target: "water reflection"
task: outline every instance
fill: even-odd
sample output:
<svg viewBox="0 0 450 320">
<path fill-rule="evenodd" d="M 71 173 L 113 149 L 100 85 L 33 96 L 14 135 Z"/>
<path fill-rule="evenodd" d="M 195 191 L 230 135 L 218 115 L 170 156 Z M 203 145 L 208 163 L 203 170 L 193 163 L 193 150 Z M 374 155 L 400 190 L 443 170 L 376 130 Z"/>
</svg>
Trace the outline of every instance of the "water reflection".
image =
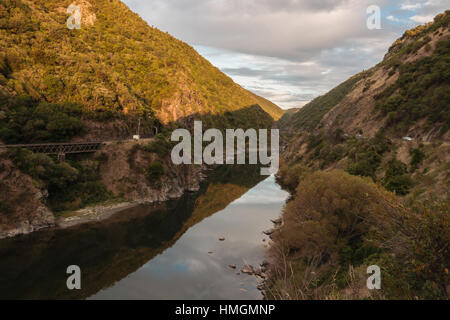
<svg viewBox="0 0 450 320">
<path fill-rule="evenodd" d="M 20 238 L 0 242 L 0 298 L 38 299 L 55 298 L 132 299 L 257 299 L 262 297 L 256 289 L 256 279 L 250 276 L 236 274 L 237 270 L 229 269 L 228 264 L 242 265 L 244 261 L 256 265 L 263 260 L 264 248 L 262 231 L 271 227 L 270 220 L 278 216 L 287 194 L 280 190 L 272 177 L 260 183 L 259 168 L 221 167 L 212 173 L 210 181 L 199 194 L 189 195 L 178 201 L 158 205 L 137 207 L 114 217 L 106 222 L 88 225 L 69 230 L 47 231 Z M 70 291 L 66 289 L 66 267 L 74 263 L 82 268 L 82 290 Z M 219 241 L 219 237 L 226 237 L 224 242 Z"/>
</svg>

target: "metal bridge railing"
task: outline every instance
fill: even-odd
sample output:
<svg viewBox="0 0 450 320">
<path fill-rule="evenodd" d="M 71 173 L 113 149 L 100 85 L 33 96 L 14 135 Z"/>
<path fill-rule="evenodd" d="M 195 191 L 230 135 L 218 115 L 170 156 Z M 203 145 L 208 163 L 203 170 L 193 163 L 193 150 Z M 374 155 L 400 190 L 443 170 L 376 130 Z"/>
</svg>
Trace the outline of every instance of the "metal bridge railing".
<svg viewBox="0 0 450 320">
<path fill-rule="evenodd" d="M 86 153 L 91 153 L 95 152 L 101 148 L 106 143 L 102 142 L 86 142 L 84 143 L 57 143 L 35 144 L 28 144 L 6 145 L 0 145 L 0 149 L 11 149 L 20 148 L 27 149 L 33 152 L 38 153 L 52 154 L 61 155 L 67 154 Z"/>
</svg>

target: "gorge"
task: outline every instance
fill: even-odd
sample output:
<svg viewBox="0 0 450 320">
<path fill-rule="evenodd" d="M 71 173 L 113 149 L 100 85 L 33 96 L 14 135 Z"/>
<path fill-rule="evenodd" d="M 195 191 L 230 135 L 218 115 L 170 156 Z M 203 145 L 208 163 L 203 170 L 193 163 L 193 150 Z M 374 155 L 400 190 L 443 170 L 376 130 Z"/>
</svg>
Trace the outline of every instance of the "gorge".
<svg viewBox="0 0 450 320">
<path fill-rule="evenodd" d="M 322 300 L 369 299 L 450 299 L 450 130 L 450 10 L 437 15 L 432 22 L 408 30 L 388 49 L 384 59 L 298 109 L 286 110 L 240 86 L 186 43 L 150 25 L 119 0 L 80 0 L 81 28 L 67 28 L 69 0 L 8 0 L 0 2 L 0 207 L 0 299 L 229 299 Z M 96 143 L 102 146 L 89 153 L 72 153 L 64 157 L 19 146 L 48 143 Z M 73 265 L 81 267 L 82 290 L 68 290 L 66 268 Z M 383 281 L 380 290 L 369 290 L 366 284 L 368 266 L 379 266 Z M 268 73 L 262 68 L 251 72 L 263 78 Z M 271 130 L 270 141 L 256 141 Z M 234 145 L 224 150 L 223 138 Z M 246 67 L 233 72 L 248 73 Z M 314 62 L 301 63 L 304 68 Z"/>
</svg>

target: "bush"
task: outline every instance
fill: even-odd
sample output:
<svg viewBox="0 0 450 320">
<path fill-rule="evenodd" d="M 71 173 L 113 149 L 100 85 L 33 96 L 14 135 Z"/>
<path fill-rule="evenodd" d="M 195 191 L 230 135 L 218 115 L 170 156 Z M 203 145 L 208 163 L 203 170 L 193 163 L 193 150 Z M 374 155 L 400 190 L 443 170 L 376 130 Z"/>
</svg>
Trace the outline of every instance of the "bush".
<svg viewBox="0 0 450 320">
<path fill-rule="evenodd" d="M 11 212 L 12 210 L 11 206 L 5 202 L 0 200 L 0 213 L 5 214 L 7 214 Z"/>
<path fill-rule="evenodd" d="M 294 193 L 300 182 L 307 174 L 311 171 L 305 167 L 301 164 L 289 165 L 282 163 L 276 177 L 278 183 L 280 184 L 290 192 Z"/>
<path fill-rule="evenodd" d="M 112 196 L 104 184 L 98 181 L 88 181 L 79 184 L 76 186 L 79 196 L 82 200 L 82 206 L 85 206 L 103 202 L 111 198 Z"/>
<path fill-rule="evenodd" d="M 49 142 L 53 142 L 68 141 L 73 137 L 80 134 L 84 131 L 84 125 L 81 119 L 81 106 L 69 103 L 61 104 L 39 103 L 28 97 L 4 97 L 0 96 L 0 110 L 3 115 L 0 121 L 0 139 L 9 144 L 20 143 Z"/>
<path fill-rule="evenodd" d="M 411 158 L 410 164 L 412 169 L 412 171 L 414 171 L 422 164 L 424 159 L 425 159 L 425 153 L 420 149 L 415 148 L 411 148 L 409 151 Z"/>
<path fill-rule="evenodd" d="M 376 180 L 376 173 L 383 159 L 382 155 L 391 150 L 392 146 L 392 141 L 387 138 L 381 129 L 372 139 L 358 141 L 357 139 L 350 140 L 349 145 L 350 150 L 349 155 L 350 160 L 346 171 L 353 175 L 372 177 L 373 180 Z"/>
<path fill-rule="evenodd" d="M 157 161 L 156 161 L 154 162 L 153 162 L 146 168 L 145 173 L 146 176 L 149 181 L 152 182 L 158 181 L 165 173 L 165 171 L 164 167 L 161 162 Z"/>
<path fill-rule="evenodd" d="M 151 153 L 156 153 L 159 157 L 163 158 L 169 154 L 170 154 L 171 150 L 172 150 L 173 144 L 166 139 L 166 137 L 161 134 L 159 134 L 155 137 L 155 141 L 154 141 L 143 147 L 143 151 Z"/>
<path fill-rule="evenodd" d="M 280 299 L 348 299 L 373 298 L 400 299 L 448 299 L 450 243 L 450 205 L 448 201 L 433 201 L 413 202 L 408 208 L 394 195 L 383 190 L 369 180 L 349 175 L 341 171 L 317 172 L 303 178 L 294 195 L 292 201 L 288 202 L 283 212 L 283 224 L 273 235 L 273 242 L 270 252 L 272 262 L 271 276 L 267 284 L 269 298 Z M 365 288 L 366 283 L 365 266 L 378 265 L 382 270 L 383 285 L 381 291 L 372 293 L 366 291 L 355 294 L 353 289 Z M 391 175 L 398 176 L 405 170 L 405 165 L 394 159 L 388 171 Z M 351 276 L 361 269 L 363 273 L 361 278 Z"/>
<path fill-rule="evenodd" d="M 100 182 L 99 165 L 99 161 L 88 160 L 72 161 L 61 163 L 57 163 L 50 157 L 44 154 L 35 154 L 29 150 L 21 149 L 17 149 L 8 151 L 8 156 L 18 167 L 23 172 L 31 176 L 40 188 L 48 189 L 49 195 L 48 199 L 51 209 L 55 212 L 66 210 L 77 209 L 86 205 L 102 202 L 112 197 L 105 186 Z"/>
<path fill-rule="evenodd" d="M 396 111 L 403 101 L 403 98 L 399 95 L 395 95 L 391 97 L 390 97 L 385 104 L 382 105 L 381 108 L 385 114 Z"/>
<path fill-rule="evenodd" d="M 48 181 L 48 188 L 50 193 L 54 193 L 65 192 L 68 187 L 78 180 L 79 176 L 79 171 L 66 163 L 60 163 L 56 164 L 53 164 L 50 169 L 46 174 L 47 174 L 46 180 Z"/>
<path fill-rule="evenodd" d="M 382 156 L 375 151 L 371 149 L 370 151 L 363 153 L 358 154 L 356 162 L 348 166 L 347 171 L 348 172 L 353 175 L 363 176 L 367 177 L 371 177 L 375 180 L 376 175 L 376 171 L 380 164 L 382 160 Z"/>
<path fill-rule="evenodd" d="M 403 175 L 395 176 L 387 178 L 383 184 L 384 187 L 388 190 L 394 192 L 399 195 L 405 195 L 409 194 L 411 188 L 413 183 L 409 175 L 405 174 Z"/>
<path fill-rule="evenodd" d="M 332 171 L 330 172 L 316 172 L 306 177 L 301 181 L 293 198 L 286 206 L 283 212 L 283 224 L 273 236 L 274 244 L 270 252 L 275 260 L 274 269 L 275 279 L 290 279 L 286 281 L 277 282 L 274 291 L 284 291 L 288 293 L 290 298 L 309 298 L 324 299 L 320 292 L 326 289 L 321 286 L 332 287 L 334 279 L 344 277 L 349 265 L 360 265 L 373 254 L 378 253 L 380 249 L 365 241 L 364 237 L 370 230 L 372 226 L 366 222 L 374 212 L 382 212 L 389 215 L 393 210 L 390 195 L 378 187 L 368 179 L 352 176 L 342 171 Z M 345 285 L 345 281 L 340 281 L 341 285 Z"/>
<path fill-rule="evenodd" d="M 410 177 L 407 173 L 408 172 L 406 164 L 398 160 L 395 159 L 388 162 L 387 167 L 383 181 L 383 186 L 388 190 L 394 192 L 399 195 L 404 195 L 408 194 L 410 189 L 412 185 L 412 181 Z"/>
<path fill-rule="evenodd" d="M 414 201 L 409 208 L 397 211 L 395 215 L 380 215 L 377 219 L 377 226 L 369 236 L 375 245 L 385 248 L 386 252 L 378 257 L 374 257 L 369 263 L 380 265 L 384 274 L 383 289 L 387 299 L 449 299 L 448 285 L 449 281 L 448 267 L 450 260 L 450 249 L 448 245 L 450 241 L 450 209 L 448 201 L 438 201 L 430 199 L 420 202 Z"/>
<path fill-rule="evenodd" d="M 100 163 L 104 163 L 108 162 L 109 158 L 108 154 L 104 152 L 101 152 L 96 158 L 96 160 L 100 162 Z"/>
</svg>

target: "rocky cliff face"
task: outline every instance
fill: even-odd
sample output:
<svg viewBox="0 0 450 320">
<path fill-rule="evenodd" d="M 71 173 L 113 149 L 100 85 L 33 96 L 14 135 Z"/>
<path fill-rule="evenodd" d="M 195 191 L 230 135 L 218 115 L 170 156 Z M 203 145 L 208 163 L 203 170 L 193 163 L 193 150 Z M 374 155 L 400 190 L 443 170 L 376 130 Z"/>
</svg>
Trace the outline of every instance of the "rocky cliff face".
<svg viewBox="0 0 450 320">
<path fill-rule="evenodd" d="M 199 191 L 201 181 L 206 179 L 201 166 L 188 165 L 174 166 L 170 158 L 170 153 L 162 156 L 155 153 L 146 151 L 145 147 L 149 142 L 144 140 L 140 142 L 118 142 L 112 143 L 105 147 L 101 152 L 105 154 L 108 160 L 101 166 L 101 173 L 102 181 L 113 194 L 124 199 L 141 203 L 148 203 L 164 201 L 181 197 L 186 192 L 194 192 Z M 148 165 L 155 162 L 160 163 L 164 169 L 164 173 L 162 177 L 156 181 L 150 181 L 146 174 L 146 169 Z"/>
<path fill-rule="evenodd" d="M 206 179 L 204 172 L 205 167 L 190 165 L 174 166 L 170 158 L 170 154 L 161 156 L 154 152 L 146 151 L 146 147 L 153 140 L 143 140 L 139 142 L 131 141 L 110 143 L 91 158 L 102 157 L 103 161 L 100 167 L 100 173 L 101 181 L 114 198 L 120 201 L 141 204 L 147 204 L 181 198 L 186 192 L 199 192 L 201 182 Z M 45 228 L 56 226 L 57 220 L 54 213 L 49 209 L 47 197 L 49 192 L 35 180 L 18 169 L 7 157 L 3 155 L 0 159 L 0 239 L 30 233 Z M 151 163 L 158 163 L 162 167 L 161 176 L 150 178 L 147 169 Z M 103 212 L 109 210 L 107 206 L 103 209 L 101 203 L 96 209 Z"/>
<path fill-rule="evenodd" d="M 0 193 L 2 194 L 0 204 L 0 238 L 12 237 L 21 234 L 26 234 L 55 225 L 55 218 L 53 214 L 43 203 L 47 194 L 35 187 L 31 178 L 20 171 L 9 160 L 0 160 Z"/>
</svg>

